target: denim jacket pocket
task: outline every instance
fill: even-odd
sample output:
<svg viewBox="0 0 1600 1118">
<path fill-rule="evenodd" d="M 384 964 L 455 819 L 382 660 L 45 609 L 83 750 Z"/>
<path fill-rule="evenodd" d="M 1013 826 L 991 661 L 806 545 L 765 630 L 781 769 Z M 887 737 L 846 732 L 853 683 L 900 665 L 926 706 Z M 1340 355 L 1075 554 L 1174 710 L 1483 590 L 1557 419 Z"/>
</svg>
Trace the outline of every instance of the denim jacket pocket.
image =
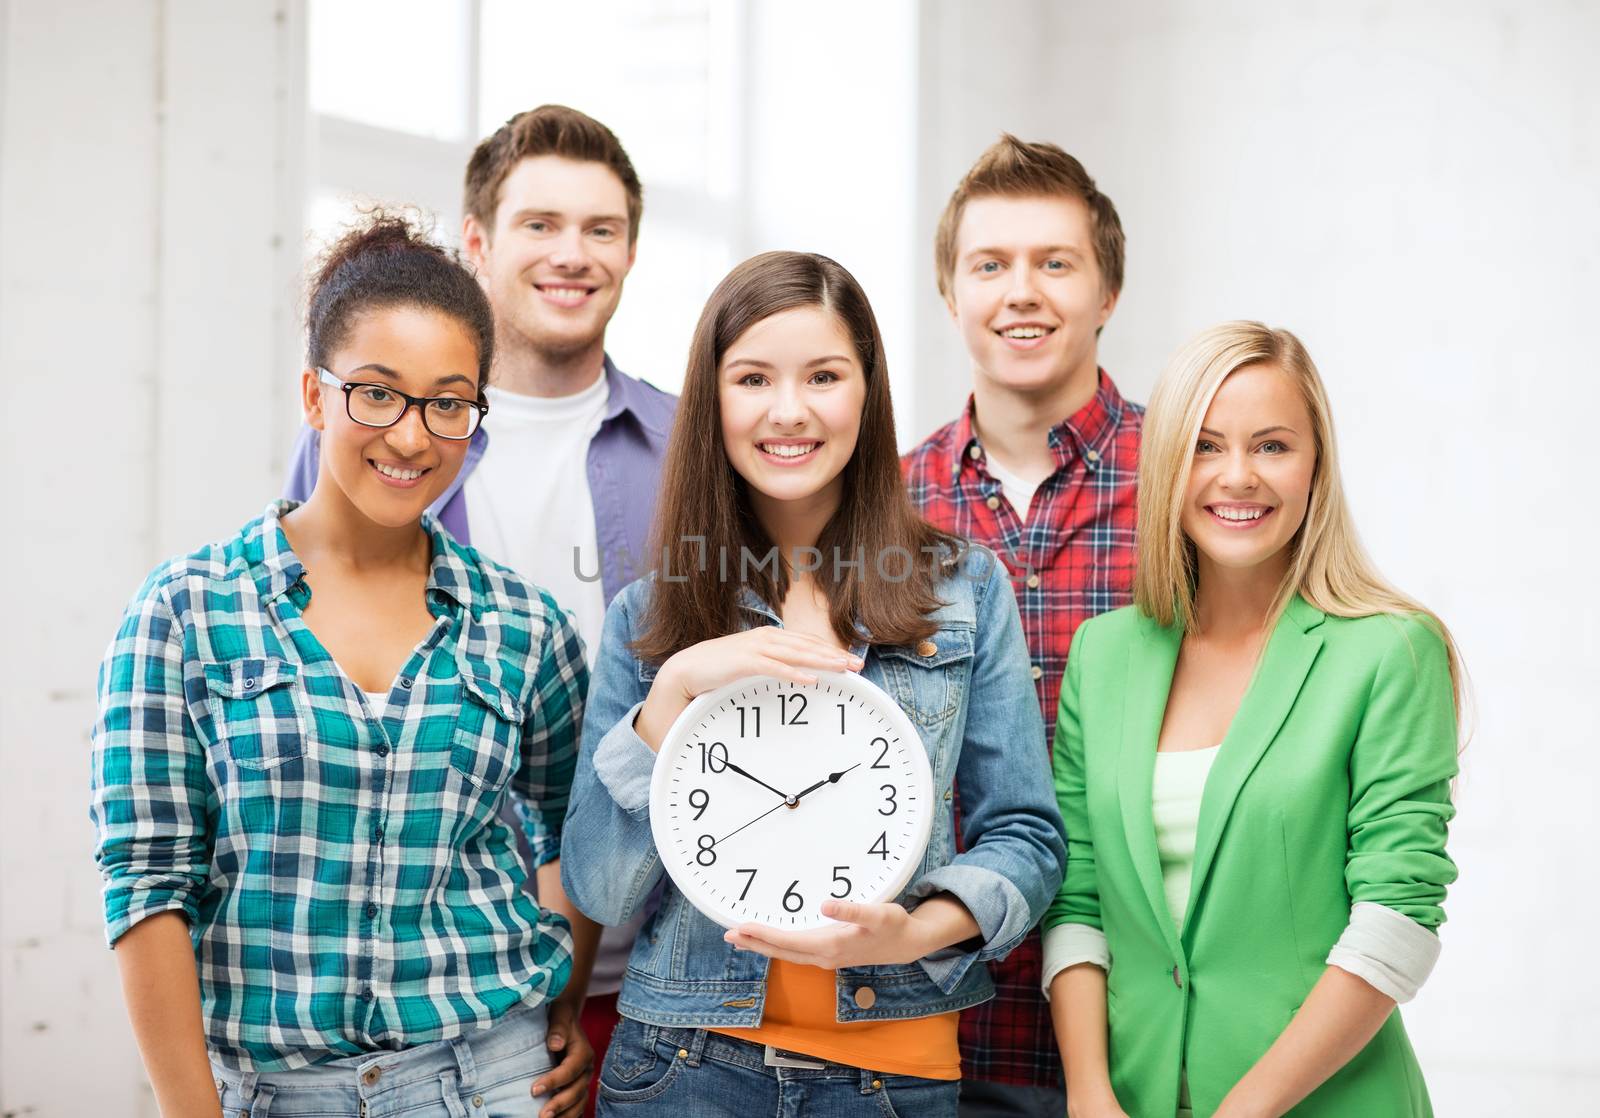
<svg viewBox="0 0 1600 1118">
<path fill-rule="evenodd" d="M 496 682 L 488 666 L 469 660 L 460 664 L 462 689 L 460 711 L 450 756 L 451 766 L 470 783 L 488 793 L 496 793 L 505 786 L 518 764 L 524 714 L 520 700 Z"/>
<path fill-rule="evenodd" d="M 306 745 L 301 707 L 294 685 L 298 672 L 294 664 L 278 657 L 257 657 L 202 664 L 207 688 L 207 704 L 213 723 L 215 740 L 224 745 L 231 759 L 243 769 L 266 770 L 304 756 Z"/>
<path fill-rule="evenodd" d="M 883 646 L 875 649 L 891 694 L 920 728 L 935 731 L 951 718 L 960 707 L 974 653 L 974 629 L 963 626 L 942 627 L 928 640 L 909 646 Z"/>
</svg>

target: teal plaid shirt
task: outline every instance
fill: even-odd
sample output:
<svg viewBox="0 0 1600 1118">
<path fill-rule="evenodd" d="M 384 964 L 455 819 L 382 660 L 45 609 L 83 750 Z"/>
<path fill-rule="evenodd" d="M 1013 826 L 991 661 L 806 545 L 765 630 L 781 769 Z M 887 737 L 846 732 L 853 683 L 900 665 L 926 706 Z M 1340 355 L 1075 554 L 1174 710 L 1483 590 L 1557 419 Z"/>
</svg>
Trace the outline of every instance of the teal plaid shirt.
<svg viewBox="0 0 1600 1118">
<path fill-rule="evenodd" d="M 295 504 L 280 501 L 233 539 L 159 566 L 136 594 L 102 665 L 92 759 L 92 805 L 110 943 L 148 915 L 170 910 L 185 913 L 195 942 L 208 1043 L 217 1058 L 242 1070 L 278 1070 L 449 1038 L 487 1025 L 513 1007 L 555 998 L 569 978 L 572 942 L 566 922 L 528 898 L 512 834 L 496 815 L 502 795 L 514 793 L 538 864 L 555 859 L 575 764 L 587 675 L 580 638 L 549 595 L 453 540 L 430 516 L 422 521 L 433 542 L 426 601 L 436 623 L 392 683 L 381 720 L 301 619 L 312 592 L 277 520 Z"/>
</svg>

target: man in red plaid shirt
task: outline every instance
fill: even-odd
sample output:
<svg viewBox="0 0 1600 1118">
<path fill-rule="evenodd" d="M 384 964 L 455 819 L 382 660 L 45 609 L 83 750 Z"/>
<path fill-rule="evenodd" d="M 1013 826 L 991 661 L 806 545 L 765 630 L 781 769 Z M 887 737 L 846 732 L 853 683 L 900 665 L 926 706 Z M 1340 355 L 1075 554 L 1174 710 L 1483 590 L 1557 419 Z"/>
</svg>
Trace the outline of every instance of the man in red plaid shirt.
<svg viewBox="0 0 1600 1118">
<path fill-rule="evenodd" d="M 1046 726 L 1045 750 L 1053 738 L 1058 694 L 1072 635 L 1082 621 L 1130 602 L 1135 556 L 1136 470 L 1143 408 L 1125 401 L 1097 361 L 1097 337 L 1116 305 L 1123 278 L 1124 240 L 1118 214 L 1077 160 L 1058 147 L 1004 136 L 981 155 L 949 200 L 936 233 L 937 283 L 974 363 L 973 393 L 963 413 L 906 455 L 903 464 L 913 498 L 931 523 L 992 547 L 1011 571 Z M 1062 1068 L 1041 981 L 1041 942 L 1036 930 L 1003 963 L 991 965 L 997 998 L 962 1014 L 962 1118 L 1065 1114 Z"/>
</svg>

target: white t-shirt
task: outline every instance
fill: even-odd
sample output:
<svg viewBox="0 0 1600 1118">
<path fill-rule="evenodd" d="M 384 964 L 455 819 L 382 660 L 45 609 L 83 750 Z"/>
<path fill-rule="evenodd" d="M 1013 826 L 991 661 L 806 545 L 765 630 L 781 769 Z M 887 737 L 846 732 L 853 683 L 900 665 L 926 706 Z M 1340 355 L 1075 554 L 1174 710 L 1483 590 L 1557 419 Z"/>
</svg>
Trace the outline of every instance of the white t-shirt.
<svg viewBox="0 0 1600 1118">
<path fill-rule="evenodd" d="M 993 454 L 989 452 L 986 456 L 986 466 L 990 475 L 1000 483 L 1005 497 L 1015 511 L 1018 518 L 1026 524 L 1028 517 L 1032 498 L 1041 482 L 1029 482 L 1003 465 Z"/>
<path fill-rule="evenodd" d="M 610 391 L 604 374 L 591 386 L 572 396 L 554 398 L 532 397 L 488 387 L 489 410 L 484 422 L 489 435 L 489 449 L 464 485 L 472 544 L 480 552 L 548 590 L 572 620 L 584 642 L 590 667 L 594 663 L 605 614 L 595 522 L 587 469 L 589 444 L 604 416 Z"/>
</svg>

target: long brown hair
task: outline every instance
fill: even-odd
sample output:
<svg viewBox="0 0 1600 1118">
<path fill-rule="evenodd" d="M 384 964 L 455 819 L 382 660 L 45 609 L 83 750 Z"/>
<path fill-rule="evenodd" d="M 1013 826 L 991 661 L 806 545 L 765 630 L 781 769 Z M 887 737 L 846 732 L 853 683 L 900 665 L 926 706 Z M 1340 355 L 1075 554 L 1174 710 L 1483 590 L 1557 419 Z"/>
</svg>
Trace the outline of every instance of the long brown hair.
<svg viewBox="0 0 1600 1118">
<path fill-rule="evenodd" d="M 761 563 L 774 547 L 752 510 L 745 480 L 731 466 L 722 436 L 719 391 L 720 362 L 734 342 L 756 323 L 785 310 L 816 305 L 834 315 L 852 340 L 865 375 L 865 394 L 856 449 L 844 468 L 841 503 L 815 545 L 824 558 L 813 576 L 827 597 L 832 631 L 847 646 L 867 634 L 874 645 L 907 644 L 926 638 L 938 627 L 927 616 L 942 604 L 935 591 L 941 572 L 961 551 L 961 541 L 924 522 L 911 504 L 900 470 L 884 348 L 875 316 L 860 285 L 840 264 L 819 254 L 769 251 L 737 265 L 715 289 L 701 315 L 691 343 L 685 380 L 666 457 L 652 545 L 656 576 L 643 630 L 632 648 L 644 661 L 659 662 L 685 647 L 739 631 L 739 589 L 747 586 L 771 607 L 780 607 L 789 587 L 789 572 L 784 562 Z"/>
</svg>

